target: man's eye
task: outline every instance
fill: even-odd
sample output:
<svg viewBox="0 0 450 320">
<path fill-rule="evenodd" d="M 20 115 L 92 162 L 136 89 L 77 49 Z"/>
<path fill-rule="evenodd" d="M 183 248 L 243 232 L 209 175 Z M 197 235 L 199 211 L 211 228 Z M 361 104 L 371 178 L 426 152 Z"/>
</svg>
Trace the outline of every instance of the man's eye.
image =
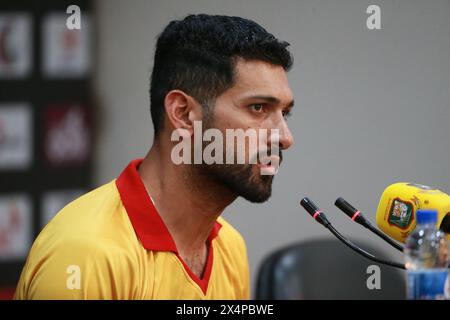
<svg viewBox="0 0 450 320">
<path fill-rule="evenodd" d="M 291 116 L 291 111 L 289 110 L 283 110 L 283 111 L 282 113 L 284 118 L 287 118 Z"/>
<path fill-rule="evenodd" d="M 253 104 L 250 106 L 252 110 L 258 113 L 261 113 L 263 110 L 263 105 L 261 104 Z"/>
</svg>

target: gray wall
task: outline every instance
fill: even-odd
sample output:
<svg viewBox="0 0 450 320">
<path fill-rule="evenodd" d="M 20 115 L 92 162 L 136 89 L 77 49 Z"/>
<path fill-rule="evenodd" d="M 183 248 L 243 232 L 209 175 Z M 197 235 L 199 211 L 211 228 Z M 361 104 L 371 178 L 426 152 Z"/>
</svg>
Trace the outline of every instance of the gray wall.
<svg viewBox="0 0 450 320">
<path fill-rule="evenodd" d="M 192 13 L 208 13 L 238 15 L 253 19 L 281 38 L 290 42 L 296 63 L 289 77 L 296 100 L 294 115 L 289 120 L 295 140 L 295 146 L 285 154 L 285 161 L 274 183 L 274 194 L 268 203 L 257 205 L 239 199 L 226 210 L 225 217 L 241 231 L 247 241 L 253 280 L 260 261 L 272 249 L 296 241 L 328 236 L 327 231 L 314 222 L 298 205 L 300 198 L 307 195 L 319 203 L 340 230 L 351 237 L 375 242 L 388 253 L 394 252 L 334 209 L 333 203 L 337 196 L 344 196 L 366 211 L 373 222 L 379 198 L 385 187 L 394 182 L 411 181 L 432 185 L 450 193 L 450 0 L 363 1 L 359 0 L 300 1 L 296 0 L 199 1 L 191 0 L 142 1 L 101 0 L 97 2 L 99 64 L 95 83 L 102 106 L 96 162 L 96 183 L 101 184 L 117 176 L 130 159 L 143 156 L 152 143 L 152 130 L 149 112 L 148 85 L 156 36 L 170 20 Z M 382 30 L 368 30 L 365 25 L 368 4 L 380 4 Z"/>
</svg>

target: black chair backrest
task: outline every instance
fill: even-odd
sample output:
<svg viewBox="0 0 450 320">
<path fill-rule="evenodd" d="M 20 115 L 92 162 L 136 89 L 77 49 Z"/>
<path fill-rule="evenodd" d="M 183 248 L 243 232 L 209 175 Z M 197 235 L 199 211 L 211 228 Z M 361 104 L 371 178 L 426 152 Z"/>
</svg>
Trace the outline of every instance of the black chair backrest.
<svg viewBox="0 0 450 320">
<path fill-rule="evenodd" d="M 277 250 L 269 255 L 261 264 L 257 279 L 257 286 L 255 294 L 255 299 L 404 299 L 406 295 L 404 271 L 387 266 L 377 264 L 357 254 L 337 240 L 329 239 L 324 239 L 299 243 Z M 374 272 L 367 268 L 372 265 L 379 266 L 380 270 L 380 289 L 374 288 L 370 290 L 367 284 L 376 284 L 371 276 Z M 370 245 L 359 242 L 354 242 L 379 258 L 388 258 L 382 252 Z"/>
</svg>

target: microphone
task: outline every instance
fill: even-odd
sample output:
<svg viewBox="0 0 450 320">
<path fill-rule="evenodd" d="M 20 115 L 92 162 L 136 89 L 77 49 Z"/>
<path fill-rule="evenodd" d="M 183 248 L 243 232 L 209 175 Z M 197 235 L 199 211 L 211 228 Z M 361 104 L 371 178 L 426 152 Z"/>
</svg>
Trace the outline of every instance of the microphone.
<svg viewBox="0 0 450 320">
<path fill-rule="evenodd" d="M 305 197 L 300 201 L 300 205 L 318 222 L 328 229 L 333 235 L 343 243 L 354 251 L 372 261 L 382 264 L 402 269 L 406 269 L 404 264 L 402 264 L 386 260 L 380 259 L 376 257 L 372 254 L 355 245 L 336 230 L 328 220 L 326 216 L 309 198 Z"/>
<path fill-rule="evenodd" d="M 309 198 L 305 197 L 300 201 L 300 205 L 318 222 L 327 228 L 331 225 L 331 224 L 327 219 L 325 214 L 321 211 L 319 209 Z"/>
<path fill-rule="evenodd" d="M 363 216 L 362 212 L 358 210 L 341 197 L 340 197 L 335 201 L 335 205 L 349 217 L 354 221 L 359 224 L 365 227 L 388 243 L 393 247 L 399 251 L 403 252 L 404 247 L 400 245 L 394 241 L 385 234 L 376 228 Z"/>
<path fill-rule="evenodd" d="M 428 186 L 418 184 L 401 182 L 393 184 L 386 188 L 381 197 L 377 208 L 376 218 L 378 226 L 383 232 L 396 240 L 405 243 L 409 234 L 416 228 L 416 211 L 419 209 L 434 209 L 438 211 L 437 227 L 447 234 L 447 239 L 450 240 L 450 196 L 439 190 Z"/>
</svg>

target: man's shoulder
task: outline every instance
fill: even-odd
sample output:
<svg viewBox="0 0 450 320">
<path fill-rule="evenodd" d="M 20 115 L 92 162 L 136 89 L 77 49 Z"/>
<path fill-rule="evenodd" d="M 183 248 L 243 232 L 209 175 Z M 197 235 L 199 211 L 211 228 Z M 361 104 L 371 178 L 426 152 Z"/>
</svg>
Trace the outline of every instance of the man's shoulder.
<svg viewBox="0 0 450 320">
<path fill-rule="evenodd" d="M 83 195 L 69 203 L 58 212 L 48 225 L 57 224 L 72 224 L 72 226 L 79 224 L 84 224 L 85 220 L 92 222 L 95 222 L 96 218 L 106 213 L 111 213 L 119 208 L 120 201 L 120 197 L 115 184 L 115 179 Z"/>
<path fill-rule="evenodd" d="M 37 243 L 49 241 L 54 243 L 65 242 L 75 239 L 84 239 L 78 243 L 91 244 L 98 248 L 103 241 L 110 242 L 122 234 L 126 235 L 132 228 L 129 222 L 123 212 L 123 207 L 114 180 L 85 194 L 71 202 L 59 211 L 56 215 L 45 227 L 39 235 L 36 241 Z"/>
<path fill-rule="evenodd" d="M 88 192 L 66 205 L 58 214 L 61 213 L 76 210 L 90 211 L 105 207 L 105 206 L 116 205 L 120 198 L 116 185 L 115 180 L 113 180 Z"/>
<path fill-rule="evenodd" d="M 56 266 L 70 264 L 85 266 L 92 264 L 106 265 L 116 260 L 117 256 L 132 256 L 129 249 L 135 246 L 136 240 L 129 235 L 133 233 L 132 227 L 123 211 L 123 207 L 114 180 L 85 194 L 68 204 L 62 209 L 57 214 L 42 230 L 34 242 L 29 254 L 28 261 L 31 268 L 41 265 L 43 261 L 50 261 Z"/>
</svg>

